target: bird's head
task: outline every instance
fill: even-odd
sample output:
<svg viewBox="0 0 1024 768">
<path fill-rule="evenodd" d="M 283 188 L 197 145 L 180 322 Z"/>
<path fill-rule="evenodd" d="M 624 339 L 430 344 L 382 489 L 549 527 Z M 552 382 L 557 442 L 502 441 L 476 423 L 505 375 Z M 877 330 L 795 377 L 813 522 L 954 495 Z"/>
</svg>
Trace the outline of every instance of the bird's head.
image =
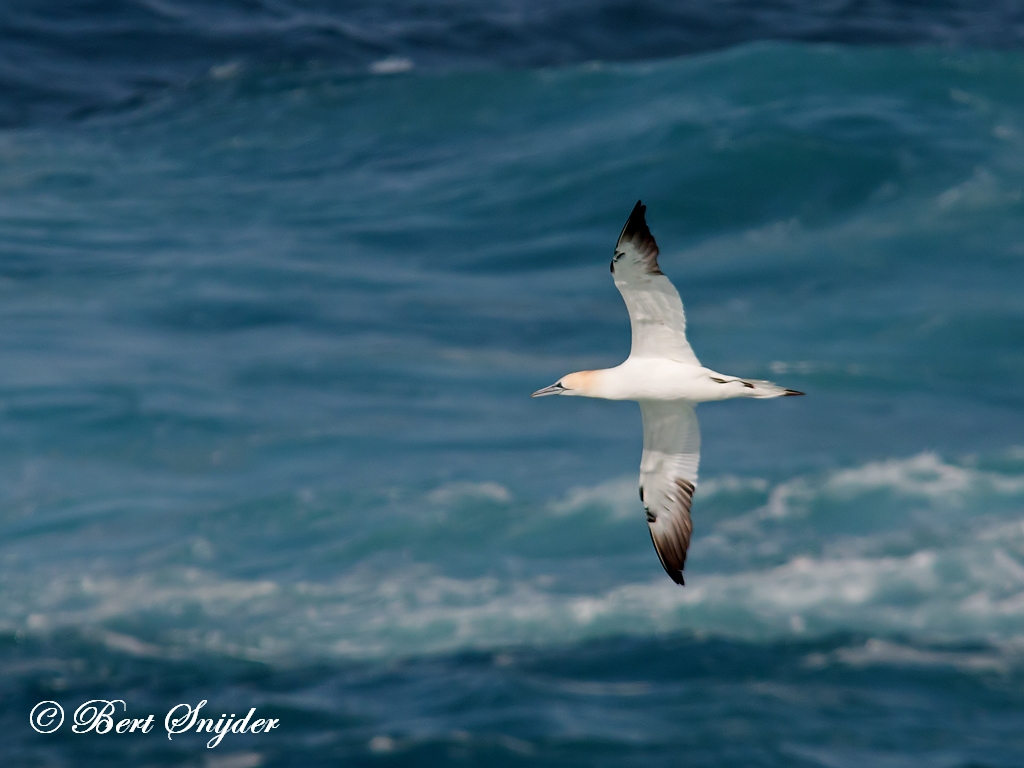
<svg viewBox="0 0 1024 768">
<path fill-rule="evenodd" d="M 554 384 L 534 392 L 530 397 L 538 397 L 552 395 L 585 396 L 589 394 L 594 382 L 594 371 L 583 371 L 569 374 L 560 379 Z"/>
</svg>

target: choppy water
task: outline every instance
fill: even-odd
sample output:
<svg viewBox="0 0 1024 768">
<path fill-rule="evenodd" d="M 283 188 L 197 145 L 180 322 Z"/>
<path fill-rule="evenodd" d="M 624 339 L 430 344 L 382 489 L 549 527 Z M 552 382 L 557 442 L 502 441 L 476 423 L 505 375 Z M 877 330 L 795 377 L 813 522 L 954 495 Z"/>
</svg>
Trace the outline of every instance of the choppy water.
<svg viewBox="0 0 1024 768">
<path fill-rule="evenodd" d="M 7 94 L 0 150 L 0 717 L 4 765 L 392 765 L 1019 766 L 1024 750 L 1024 142 L 1024 53 L 759 41 L 698 54 L 714 36 L 656 51 L 687 56 L 645 59 L 635 33 L 621 56 L 599 56 L 584 45 L 551 54 L 556 22 L 591 7 L 523 5 L 517 27 L 535 48 L 496 45 L 483 67 L 428 10 L 376 17 L 371 7 L 340 16 L 294 4 L 259 5 L 266 52 L 231 23 L 245 7 L 143 2 L 49 15 L 10 5 L 2 32 L 39 54 L 3 67 L 32 82 Z M 691 342 L 706 365 L 808 391 L 808 398 L 703 405 L 704 452 L 686 589 L 666 579 L 652 550 L 635 491 L 641 433 L 636 405 L 526 397 L 570 370 L 616 364 L 629 350 L 628 318 L 606 270 L 613 239 L 639 197 L 689 313 Z M 73 706 L 92 697 L 125 698 L 133 712 L 161 714 L 181 701 L 278 713 L 282 729 L 206 750 L 198 739 L 32 733 L 26 714 L 42 698 Z M 1014 44 L 1013 13 L 935 12 L 927 25 L 896 4 L 811 37 L 783 19 L 769 36 L 840 41 L 850 25 L 890 32 L 853 41 Z M 366 50 L 333 41 L 328 56 L 303 36 L 327 21 L 391 30 Z M 40 68 L 94 64 L 87 86 L 53 95 Z M 452 29 L 475 29 L 476 5 L 441 5 Z M 733 42 L 758 36 L 717 18 Z M 107 43 L 133 29 L 138 50 Z M 448 47 L 414 37 L 426 24 Z M 211 28 L 236 30 L 221 49 Z"/>
</svg>

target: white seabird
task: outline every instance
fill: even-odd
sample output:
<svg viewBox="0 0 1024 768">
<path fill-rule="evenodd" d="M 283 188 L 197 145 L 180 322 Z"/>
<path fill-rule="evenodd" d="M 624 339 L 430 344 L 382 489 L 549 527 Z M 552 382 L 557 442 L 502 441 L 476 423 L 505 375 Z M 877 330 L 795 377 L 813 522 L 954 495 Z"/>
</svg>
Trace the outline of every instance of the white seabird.
<svg viewBox="0 0 1024 768">
<path fill-rule="evenodd" d="M 561 395 L 637 401 L 641 407 L 644 435 L 640 472 L 640 497 L 645 510 L 652 541 L 665 571 L 677 584 L 684 585 L 683 570 L 692 530 L 690 510 L 696 484 L 700 450 L 700 431 L 694 408 L 697 403 L 743 397 L 770 398 L 805 394 L 773 383 L 720 374 L 701 365 L 686 338 L 684 309 L 678 292 L 660 270 L 657 259 L 659 249 L 645 221 L 645 207 L 638 201 L 620 234 L 611 265 L 615 283 L 627 306 L 632 330 L 632 344 L 629 357 L 615 368 L 569 373 L 554 384 L 534 392 L 532 396 Z"/>
</svg>

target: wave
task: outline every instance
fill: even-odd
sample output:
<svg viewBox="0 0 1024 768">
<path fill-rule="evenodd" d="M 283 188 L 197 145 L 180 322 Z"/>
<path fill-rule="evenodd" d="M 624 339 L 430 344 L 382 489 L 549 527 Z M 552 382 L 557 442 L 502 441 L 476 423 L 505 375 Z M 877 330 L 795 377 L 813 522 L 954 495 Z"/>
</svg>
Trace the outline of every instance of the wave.
<svg viewBox="0 0 1024 768">
<path fill-rule="evenodd" d="M 953 649 L 941 647 L 918 647 L 908 644 L 877 638 L 871 638 L 860 644 L 842 646 L 826 653 L 813 652 L 804 657 L 804 664 L 807 668 L 816 669 L 833 665 L 843 665 L 856 668 L 877 667 L 909 667 L 956 670 L 969 673 L 979 673 L 994 672 L 1004 674 L 1019 670 L 1024 662 L 1024 648 L 1019 637 L 1010 642 L 998 643 L 990 647 L 959 648 Z"/>
<path fill-rule="evenodd" d="M 217 571 L 206 540 L 194 539 L 192 552 L 208 563 L 204 567 L 169 563 L 142 576 L 45 577 L 43 571 L 5 579 L 8 595 L 0 629 L 38 634 L 83 627 L 108 646 L 133 655 L 179 657 L 203 652 L 267 661 L 314 656 L 355 658 L 578 642 L 597 637 L 687 632 L 758 641 L 822 636 L 839 632 L 916 638 L 916 642 L 1024 643 L 1024 469 L 1018 451 L 987 459 L 949 462 L 931 452 L 770 483 L 761 478 L 723 478 L 707 481 L 707 510 L 696 505 L 697 532 L 689 564 L 688 586 L 681 589 L 662 577 L 650 552 L 621 544 L 628 561 L 606 557 L 601 568 L 617 571 L 620 581 L 596 588 L 571 580 L 565 573 L 588 568 L 589 554 L 543 541 L 554 531 L 573 530 L 596 541 L 622 541 L 622 531 L 643 528 L 635 507 L 635 481 L 626 479 L 572 492 L 539 505 L 527 503 L 498 483 L 449 483 L 410 498 L 410 516 L 434 509 L 432 542 L 455 534 L 454 550 L 475 550 L 480 562 L 456 567 L 444 550 L 414 549 L 425 528 L 406 529 L 402 518 L 378 550 L 350 562 L 341 576 L 312 579 L 230 577 Z M 847 515 L 869 514 L 873 506 L 885 509 L 890 523 L 863 531 L 846 523 Z M 885 654 L 873 646 L 814 663 L 881 663 Z M 487 519 L 468 544 L 460 530 L 468 513 Z M 637 569 L 651 575 L 640 580 L 621 579 Z M 550 548 L 542 557 L 529 555 L 541 543 Z M 914 663 L 941 663 L 941 657 L 919 657 Z M 963 663 L 981 668 L 991 664 L 983 659 Z M 504 559 L 503 569 L 486 565 Z"/>
<path fill-rule="evenodd" d="M 246 71 L 270 74 L 307 67 L 353 73 L 395 74 L 414 70 L 552 66 L 594 60 L 642 60 L 717 49 L 755 40 L 989 47 L 1019 47 L 1024 39 L 1016 10 L 997 0 L 980 3 L 957 2 L 926 8 L 911 0 L 889 0 L 861 5 L 815 3 L 811 1 L 734 3 L 592 0 L 553 4 L 544 0 L 489 2 L 458 0 L 427 4 L 398 0 L 387 3 L 310 3 L 304 0 L 231 0 L 213 5 L 185 0 L 143 0 L 139 2 L 45 3 L 20 0 L 3 4 L 0 15 L 0 125 L 15 125 L 56 118 L 81 118 L 101 110 L 135 108 L 166 89 L 204 78 L 222 79 Z"/>
</svg>

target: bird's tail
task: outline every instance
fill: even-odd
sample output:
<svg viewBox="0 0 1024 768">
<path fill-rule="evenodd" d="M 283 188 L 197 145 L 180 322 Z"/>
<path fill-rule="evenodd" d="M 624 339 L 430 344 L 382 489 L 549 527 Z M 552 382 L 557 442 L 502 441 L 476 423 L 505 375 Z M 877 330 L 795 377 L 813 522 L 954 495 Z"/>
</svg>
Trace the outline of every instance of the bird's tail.
<svg viewBox="0 0 1024 768">
<path fill-rule="evenodd" d="M 741 380 L 749 389 L 746 395 L 753 398 L 773 398 L 785 396 L 801 396 L 805 394 L 804 392 L 785 388 L 769 381 L 759 380 Z"/>
</svg>

